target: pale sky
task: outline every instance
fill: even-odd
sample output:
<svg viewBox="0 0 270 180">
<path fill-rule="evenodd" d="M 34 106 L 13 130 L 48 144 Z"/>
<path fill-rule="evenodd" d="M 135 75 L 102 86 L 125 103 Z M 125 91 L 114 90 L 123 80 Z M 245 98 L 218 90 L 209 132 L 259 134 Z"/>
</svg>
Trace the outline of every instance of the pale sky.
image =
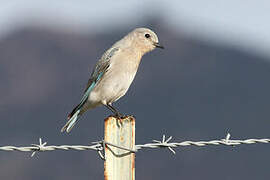
<svg viewBox="0 0 270 180">
<path fill-rule="evenodd" d="M 265 54 L 270 56 L 269 50 L 270 46 L 270 1 L 264 0 L 170 0 L 124 0 L 110 1 L 100 0 L 96 1 L 88 0 L 0 0 L 0 37 L 11 30 L 28 22 L 42 23 L 45 24 L 49 22 L 54 25 L 69 27 L 76 31 L 101 30 L 112 25 L 116 26 L 127 23 L 134 24 L 143 18 L 145 14 L 151 14 L 160 13 L 169 24 L 176 28 L 181 28 L 192 36 L 208 39 L 215 41 L 222 41 L 234 45 L 242 47 L 255 52 Z"/>
</svg>

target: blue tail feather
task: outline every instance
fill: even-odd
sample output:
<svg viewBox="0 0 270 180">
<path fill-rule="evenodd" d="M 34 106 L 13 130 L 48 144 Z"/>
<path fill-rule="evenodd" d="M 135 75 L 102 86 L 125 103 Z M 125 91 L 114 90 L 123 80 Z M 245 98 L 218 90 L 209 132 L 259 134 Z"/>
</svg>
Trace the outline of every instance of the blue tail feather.
<svg viewBox="0 0 270 180">
<path fill-rule="evenodd" d="M 88 98 L 90 93 L 95 86 L 97 82 L 101 77 L 103 75 L 102 71 L 98 76 L 95 82 L 94 80 L 91 85 L 88 88 L 84 94 L 80 102 L 72 111 L 69 115 L 68 117 L 68 121 L 61 130 L 61 132 L 62 132 L 66 131 L 67 133 L 71 131 L 72 127 L 73 128 L 77 121 L 80 115 L 81 109 L 86 102 Z"/>
<path fill-rule="evenodd" d="M 69 125 L 67 127 L 66 131 L 69 132 L 70 132 L 73 127 L 76 123 L 78 119 L 80 111 L 79 109 L 75 114 L 71 117 Z"/>
<path fill-rule="evenodd" d="M 69 133 L 76 123 L 78 119 L 79 115 L 80 116 L 79 112 L 80 114 L 80 109 L 78 110 L 72 115 L 68 121 L 61 130 L 61 132 L 67 131 L 65 132 Z"/>
</svg>

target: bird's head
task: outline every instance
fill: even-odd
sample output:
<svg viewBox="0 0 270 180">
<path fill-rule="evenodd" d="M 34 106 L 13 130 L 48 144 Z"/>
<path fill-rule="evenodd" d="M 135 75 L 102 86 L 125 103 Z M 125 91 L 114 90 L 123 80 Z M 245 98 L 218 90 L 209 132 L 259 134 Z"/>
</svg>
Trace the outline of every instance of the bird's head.
<svg viewBox="0 0 270 180">
<path fill-rule="evenodd" d="M 159 48 L 164 49 L 164 47 L 163 46 L 159 44 L 159 41 L 157 35 L 151 30 L 147 28 L 137 28 L 135 29 L 128 35 L 132 36 L 132 39 L 134 43 L 137 47 L 139 49 L 140 49 L 143 54 L 151 51 L 155 49 L 155 48 Z"/>
</svg>

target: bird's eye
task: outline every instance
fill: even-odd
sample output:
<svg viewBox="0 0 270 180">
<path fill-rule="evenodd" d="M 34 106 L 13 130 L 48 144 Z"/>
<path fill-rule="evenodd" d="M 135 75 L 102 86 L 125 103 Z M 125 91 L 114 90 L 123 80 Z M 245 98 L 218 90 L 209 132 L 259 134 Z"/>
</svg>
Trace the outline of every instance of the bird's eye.
<svg viewBox="0 0 270 180">
<path fill-rule="evenodd" d="M 145 34 L 146 39 L 147 38 L 150 38 L 150 34 Z"/>
</svg>

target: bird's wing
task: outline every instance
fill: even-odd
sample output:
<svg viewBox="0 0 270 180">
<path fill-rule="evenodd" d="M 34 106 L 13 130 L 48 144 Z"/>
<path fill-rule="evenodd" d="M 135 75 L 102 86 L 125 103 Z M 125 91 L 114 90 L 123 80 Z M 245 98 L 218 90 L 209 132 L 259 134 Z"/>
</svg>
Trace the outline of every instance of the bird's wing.
<svg viewBox="0 0 270 180">
<path fill-rule="evenodd" d="M 80 102 L 73 110 L 69 115 L 69 117 L 72 117 L 84 104 L 87 100 L 89 96 L 89 95 L 92 90 L 100 80 L 104 74 L 109 68 L 111 59 L 119 49 L 120 48 L 115 47 L 113 48 L 111 48 L 104 53 L 104 54 L 97 63 L 93 71 L 85 89 L 84 94 Z"/>
<path fill-rule="evenodd" d="M 94 83 L 96 85 L 99 80 L 100 80 L 103 75 L 109 68 L 111 61 L 112 58 L 119 49 L 120 48 L 115 47 L 113 48 L 111 48 L 104 53 L 104 54 L 97 63 L 94 70 L 93 71 L 85 89 L 84 93 L 86 93 L 92 85 Z"/>
</svg>

